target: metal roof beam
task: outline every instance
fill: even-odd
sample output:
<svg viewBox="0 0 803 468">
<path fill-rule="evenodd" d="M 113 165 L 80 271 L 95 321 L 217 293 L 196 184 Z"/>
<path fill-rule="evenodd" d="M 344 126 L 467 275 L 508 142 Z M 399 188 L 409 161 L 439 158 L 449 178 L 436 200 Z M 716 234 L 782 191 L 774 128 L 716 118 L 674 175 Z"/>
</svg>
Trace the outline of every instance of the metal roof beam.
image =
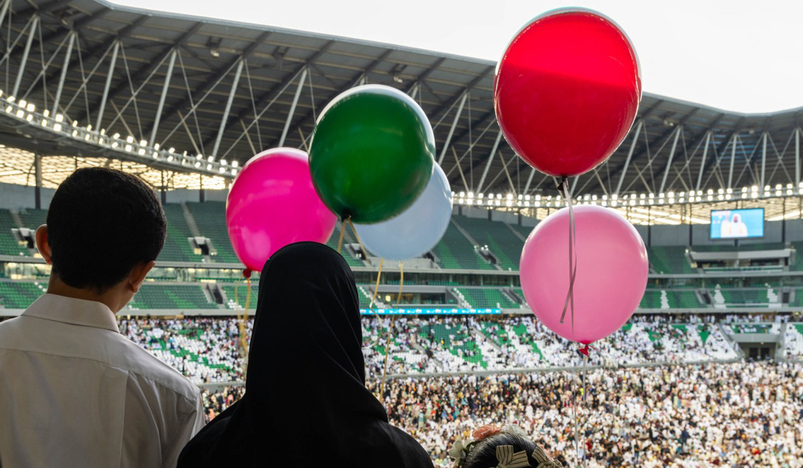
<svg viewBox="0 0 803 468">
<path fill-rule="evenodd" d="M 349 81 L 347 85 L 340 88 L 326 100 L 327 103 L 349 89 L 361 83 L 369 73 L 373 72 L 376 68 L 384 62 L 393 51 L 392 49 L 387 50 L 369 65 L 360 73 L 355 77 Z M 298 121 L 293 130 L 288 134 L 293 134 L 298 133 L 298 130 L 311 122 L 309 121 L 314 118 L 315 114 L 312 109 L 302 117 Z M 274 138 L 269 147 L 275 146 L 278 140 Z"/>
<path fill-rule="evenodd" d="M 244 120 L 247 114 L 253 112 L 263 106 L 270 98 L 290 84 L 303 70 L 316 61 L 334 45 L 336 41 L 330 41 L 325 44 L 302 64 L 286 76 L 284 80 L 258 97 L 254 104 L 254 108 L 244 107 L 236 116 L 230 117 L 225 125 L 226 131 L 233 125 L 242 119 Z M 208 136 L 204 142 L 204 146 L 211 140 Z"/>
<path fill-rule="evenodd" d="M 155 67 L 163 62 L 170 54 L 174 48 L 178 48 L 185 44 L 188 39 L 197 32 L 204 23 L 198 21 L 186 32 L 179 37 L 173 44 L 162 49 L 156 57 L 135 71 L 130 77 L 130 82 L 136 85 L 150 73 Z M 113 100 L 122 92 L 129 89 L 129 78 L 125 75 L 109 92 L 107 101 Z M 94 113 L 102 104 L 101 100 L 96 100 L 89 108 L 89 114 Z"/>
<path fill-rule="evenodd" d="M 413 88 L 421 83 L 425 80 L 435 71 L 436 71 L 445 60 L 445 58 L 441 58 L 437 60 L 431 66 L 420 75 L 416 79 L 412 84 L 405 89 L 405 93 L 409 94 Z"/>
<path fill-rule="evenodd" d="M 464 95 L 471 91 L 475 87 L 491 72 L 494 70 L 494 66 L 489 66 L 484 72 L 477 76 L 462 89 L 459 93 L 455 95 L 429 114 L 431 120 L 438 116 L 441 113 L 445 111 L 449 111 L 458 101 L 462 99 Z"/>
<path fill-rule="evenodd" d="M 238 61 L 245 60 L 264 42 L 271 33 L 269 32 L 263 32 L 238 56 L 235 57 L 217 70 L 211 75 L 199 86 L 192 91 L 191 96 L 200 96 L 204 94 L 224 76 L 228 73 L 233 70 Z M 166 122 L 180 110 L 186 107 L 190 100 L 190 96 L 185 96 L 178 101 L 172 104 L 166 109 L 161 117 L 162 122 Z M 150 133 L 153 129 L 152 122 L 146 129 L 144 133 Z"/>
<path fill-rule="evenodd" d="M 141 16 L 131 24 L 122 28 L 115 33 L 111 33 L 107 39 L 100 42 L 85 52 L 85 54 L 81 54 L 81 58 L 77 57 L 72 58 L 67 67 L 69 71 L 78 65 L 80 60 L 86 60 L 91 57 L 93 57 L 106 51 L 110 41 L 116 39 L 120 40 L 130 35 L 132 31 L 152 16 L 148 14 Z M 53 71 L 49 73 L 45 80 L 41 80 L 34 88 L 29 91 L 29 94 L 34 95 L 43 91 L 44 83 L 51 82 L 61 73 L 61 68 L 55 67 Z M 99 16 L 95 15 L 82 19 L 86 20 L 84 25 Z M 79 21 L 73 25 L 73 30 L 80 33 Z M 71 29 L 65 28 L 63 32 L 68 33 Z M 80 34 L 79 36 L 79 44 L 80 42 Z M 48 39 L 44 39 L 46 43 Z"/>
</svg>

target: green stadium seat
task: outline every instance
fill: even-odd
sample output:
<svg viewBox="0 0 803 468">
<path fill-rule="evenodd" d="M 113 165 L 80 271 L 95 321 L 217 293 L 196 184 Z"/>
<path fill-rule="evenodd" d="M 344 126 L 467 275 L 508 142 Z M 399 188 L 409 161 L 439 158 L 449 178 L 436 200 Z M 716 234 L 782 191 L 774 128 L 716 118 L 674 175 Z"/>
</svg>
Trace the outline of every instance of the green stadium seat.
<svg viewBox="0 0 803 468">
<path fill-rule="evenodd" d="M 464 288 L 456 289 L 460 292 L 473 308 L 477 309 L 496 308 L 510 309 L 511 308 L 519 308 L 519 304 L 512 301 L 497 288 Z"/>
<path fill-rule="evenodd" d="M 495 270 L 495 268 L 481 257 L 475 248 L 461 232 L 451 223 L 450 223 L 443 237 L 437 245 L 433 249 L 433 253 L 439 258 L 440 266 L 445 269 Z"/>
<path fill-rule="evenodd" d="M 216 202 L 194 203 L 190 202 L 187 205 L 195 220 L 201 235 L 211 240 L 212 244 L 216 251 L 216 255 L 211 257 L 214 261 L 224 263 L 240 263 L 230 243 L 226 222 L 225 203 L 221 202 Z"/>
<path fill-rule="evenodd" d="M 129 305 L 131 309 L 145 310 L 164 309 L 193 310 L 198 309 L 217 309 L 217 305 L 208 301 L 200 285 L 180 285 L 156 284 L 144 283 Z"/>
<path fill-rule="evenodd" d="M 44 293 L 44 286 L 34 282 L 12 281 L 0 281 L 0 307 L 8 309 L 25 309 Z"/>
<path fill-rule="evenodd" d="M 0 255 L 25 256 L 30 255 L 30 252 L 25 245 L 20 245 L 13 235 L 11 230 L 18 227 L 14 221 L 9 210 L 1 209 L 0 212 Z"/>
<path fill-rule="evenodd" d="M 167 235 L 164 247 L 157 260 L 165 261 L 184 262 L 202 262 L 202 256 L 194 251 L 188 240 L 192 235 L 185 219 L 183 209 L 180 204 L 165 204 L 164 209 L 168 223 L 167 228 Z"/>
<path fill-rule="evenodd" d="M 468 232 L 471 237 L 482 245 L 487 245 L 490 250 L 496 257 L 501 267 L 506 270 L 519 270 L 519 262 L 524 243 L 505 223 L 486 219 L 476 218 L 456 215 L 452 218 Z"/>
<path fill-rule="evenodd" d="M 695 273 L 686 257 L 685 253 L 686 247 L 680 246 L 655 246 L 647 248 L 650 265 L 656 273 Z"/>
</svg>

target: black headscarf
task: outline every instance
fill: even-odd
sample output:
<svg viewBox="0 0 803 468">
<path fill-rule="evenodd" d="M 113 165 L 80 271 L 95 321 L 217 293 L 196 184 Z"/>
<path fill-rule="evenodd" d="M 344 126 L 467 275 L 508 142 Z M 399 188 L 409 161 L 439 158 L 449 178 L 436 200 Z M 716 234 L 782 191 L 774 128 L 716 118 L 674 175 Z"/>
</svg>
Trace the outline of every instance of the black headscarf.
<svg viewBox="0 0 803 468">
<path fill-rule="evenodd" d="M 365 374 L 358 300 L 353 274 L 343 258 L 331 248 L 312 242 L 291 244 L 276 252 L 265 265 L 261 277 L 257 307 L 250 347 L 245 396 L 213 420 L 183 449 L 178 463 L 178 467 L 249 467 L 314 468 L 333 467 L 356 468 L 432 468 L 432 462 L 425 450 L 408 434 L 390 425 L 384 407 L 365 387 Z"/>
</svg>

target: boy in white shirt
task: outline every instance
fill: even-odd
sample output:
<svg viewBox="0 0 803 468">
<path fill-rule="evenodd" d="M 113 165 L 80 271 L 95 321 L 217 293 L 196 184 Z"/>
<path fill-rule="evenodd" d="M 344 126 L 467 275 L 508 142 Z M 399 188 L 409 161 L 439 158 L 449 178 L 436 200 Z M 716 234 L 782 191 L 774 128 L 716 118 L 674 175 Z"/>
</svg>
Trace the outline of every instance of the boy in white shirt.
<svg viewBox="0 0 803 468">
<path fill-rule="evenodd" d="M 39 252 L 52 267 L 47 293 L 35 301 L 20 317 L 0 323 L 0 458 L 7 467 L 73 466 L 78 467 L 173 467 L 184 444 L 201 428 L 203 413 L 198 389 L 177 372 L 120 335 L 115 316 L 136 294 L 164 244 L 167 220 L 156 194 L 137 176 L 105 168 L 78 169 L 64 181 L 53 196 L 45 224 L 35 232 Z"/>
</svg>

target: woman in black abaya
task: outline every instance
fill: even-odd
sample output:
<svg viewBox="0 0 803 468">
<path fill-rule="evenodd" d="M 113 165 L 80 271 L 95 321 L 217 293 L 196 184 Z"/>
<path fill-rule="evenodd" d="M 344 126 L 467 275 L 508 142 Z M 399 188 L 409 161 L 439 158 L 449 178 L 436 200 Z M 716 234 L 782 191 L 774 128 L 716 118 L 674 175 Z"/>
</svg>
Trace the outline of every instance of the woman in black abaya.
<svg viewBox="0 0 803 468">
<path fill-rule="evenodd" d="M 425 450 L 408 434 L 390 425 L 384 407 L 366 388 L 358 298 L 353 274 L 342 257 L 328 246 L 310 242 L 291 244 L 276 252 L 265 265 L 261 277 L 257 307 L 250 347 L 245 396 L 217 417 L 194 437 L 181 452 L 178 467 L 254 467 L 308 468 L 337 467 L 360 468 L 432 468 L 432 462 Z"/>
</svg>

